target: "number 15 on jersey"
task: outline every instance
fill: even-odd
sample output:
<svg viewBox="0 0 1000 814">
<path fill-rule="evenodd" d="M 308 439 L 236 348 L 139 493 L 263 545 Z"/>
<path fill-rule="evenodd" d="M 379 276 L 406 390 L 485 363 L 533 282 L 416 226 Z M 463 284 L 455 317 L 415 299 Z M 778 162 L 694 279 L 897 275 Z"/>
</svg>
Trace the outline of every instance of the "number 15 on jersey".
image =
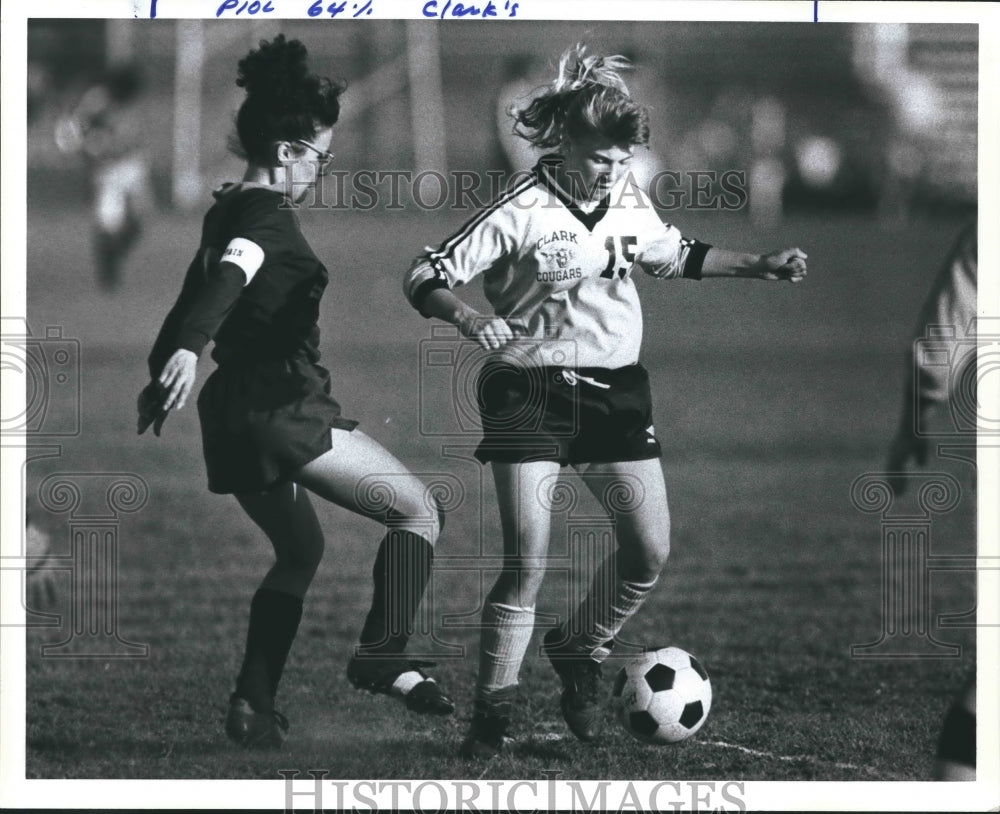
<svg viewBox="0 0 1000 814">
<path fill-rule="evenodd" d="M 617 275 L 619 279 L 624 280 L 636 259 L 636 254 L 634 250 L 637 244 L 637 238 L 633 236 L 608 236 L 605 241 L 605 248 L 608 253 L 608 262 L 600 277 L 612 280 Z"/>
</svg>

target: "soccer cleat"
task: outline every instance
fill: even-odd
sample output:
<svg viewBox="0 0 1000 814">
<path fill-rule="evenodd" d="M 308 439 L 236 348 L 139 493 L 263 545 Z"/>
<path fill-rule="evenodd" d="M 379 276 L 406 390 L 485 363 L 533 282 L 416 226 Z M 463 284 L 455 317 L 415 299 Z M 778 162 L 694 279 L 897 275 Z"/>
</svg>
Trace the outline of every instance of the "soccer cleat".
<svg viewBox="0 0 1000 814">
<path fill-rule="evenodd" d="M 231 697 L 225 724 L 226 735 L 233 741 L 248 748 L 276 748 L 282 745 L 289 727 L 287 719 L 281 714 L 275 711 L 257 713 L 245 699 L 235 695 Z"/>
<path fill-rule="evenodd" d="M 601 664 L 585 653 L 575 652 L 560 648 L 559 643 L 562 635 L 558 628 L 553 628 L 543 638 L 543 649 L 562 682 L 563 690 L 560 700 L 562 714 L 570 729 L 577 738 L 584 741 L 593 741 L 598 737 L 602 722 L 601 689 Z"/>
<path fill-rule="evenodd" d="M 474 711 L 469 731 L 460 748 L 460 757 L 467 759 L 488 759 L 509 749 L 513 739 L 508 735 L 513 705 L 510 700 L 496 701 L 485 701 L 477 698 L 474 705 Z"/>
<path fill-rule="evenodd" d="M 433 662 L 413 660 L 401 656 L 363 655 L 354 655 L 348 663 L 347 672 L 348 679 L 354 687 L 376 694 L 378 693 L 400 697 L 411 711 L 421 714 L 448 715 L 454 711 L 454 702 L 440 687 L 435 680 L 426 674 L 421 668 L 434 666 Z"/>
</svg>

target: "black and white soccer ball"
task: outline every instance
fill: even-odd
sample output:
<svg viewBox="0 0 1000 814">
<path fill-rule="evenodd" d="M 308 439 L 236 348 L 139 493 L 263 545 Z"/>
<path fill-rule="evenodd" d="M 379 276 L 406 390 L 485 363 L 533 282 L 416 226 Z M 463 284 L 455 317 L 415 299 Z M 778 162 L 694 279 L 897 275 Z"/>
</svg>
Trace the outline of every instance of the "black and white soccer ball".
<svg viewBox="0 0 1000 814">
<path fill-rule="evenodd" d="M 711 707 L 712 689 L 707 672 L 694 656 L 677 647 L 666 647 L 649 651 L 625 664 L 616 676 L 613 691 L 613 698 L 617 716 L 626 730 L 639 740 L 651 744 L 677 743 L 691 736 L 703 726 Z"/>
</svg>

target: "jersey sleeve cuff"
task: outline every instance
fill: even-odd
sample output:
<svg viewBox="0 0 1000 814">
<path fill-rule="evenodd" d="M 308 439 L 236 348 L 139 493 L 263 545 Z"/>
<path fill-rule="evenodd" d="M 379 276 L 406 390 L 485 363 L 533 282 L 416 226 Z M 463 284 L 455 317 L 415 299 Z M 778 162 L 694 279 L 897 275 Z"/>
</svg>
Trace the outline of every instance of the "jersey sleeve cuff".
<svg viewBox="0 0 1000 814">
<path fill-rule="evenodd" d="M 427 296 L 434 290 L 445 288 L 450 288 L 444 279 L 438 278 L 432 278 L 423 281 L 414 289 L 411 298 L 411 302 L 418 312 L 427 319 L 431 316 L 423 309 L 423 303 Z"/>
<path fill-rule="evenodd" d="M 705 258 L 708 252 L 712 248 L 711 244 L 703 243 L 697 240 L 692 240 L 687 250 L 682 269 L 682 277 L 685 278 L 698 280 L 702 279 L 702 269 Z"/>
</svg>

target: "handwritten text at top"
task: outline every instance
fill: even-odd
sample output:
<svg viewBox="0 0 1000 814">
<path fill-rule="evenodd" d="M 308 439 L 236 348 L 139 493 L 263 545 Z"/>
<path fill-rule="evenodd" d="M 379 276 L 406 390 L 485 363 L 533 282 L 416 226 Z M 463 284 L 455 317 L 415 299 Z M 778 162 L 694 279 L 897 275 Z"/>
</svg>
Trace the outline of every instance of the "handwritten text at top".
<svg viewBox="0 0 1000 814">
<path fill-rule="evenodd" d="M 479 19 L 502 18 L 516 18 L 521 4 L 512 0 L 488 0 L 484 3 L 465 3 L 452 0 L 425 0 L 420 7 L 422 17 L 436 19 L 455 19 L 468 18 Z M 360 0 L 356 2 L 315 0 L 305 8 L 308 17 L 345 18 L 358 18 L 372 16 L 375 0 Z M 275 14 L 277 0 L 222 0 L 215 10 L 215 17 L 250 17 Z M 149 0 L 150 20 L 157 17 L 158 0 Z"/>
</svg>

